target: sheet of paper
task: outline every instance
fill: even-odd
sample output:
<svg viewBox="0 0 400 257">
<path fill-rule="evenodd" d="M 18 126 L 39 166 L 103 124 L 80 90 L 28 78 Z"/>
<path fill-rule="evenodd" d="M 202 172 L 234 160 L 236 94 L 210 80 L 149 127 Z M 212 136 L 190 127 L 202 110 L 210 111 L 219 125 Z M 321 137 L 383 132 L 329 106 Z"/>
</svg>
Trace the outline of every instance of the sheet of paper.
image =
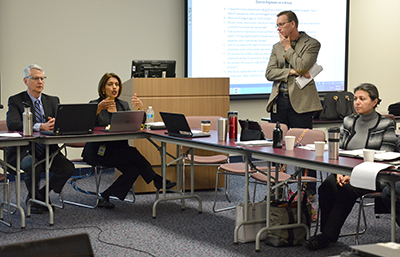
<svg viewBox="0 0 400 257">
<path fill-rule="evenodd" d="M 6 133 L 0 133 L 0 137 L 22 137 L 22 135 L 16 132 L 8 132 L 10 133 L 4 132 Z"/>
<path fill-rule="evenodd" d="M 236 145 L 243 146 L 272 146 L 273 142 L 272 140 L 250 140 L 252 141 L 247 141 L 235 142 Z"/>
<path fill-rule="evenodd" d="M 296 77 L 296 83 L 299 87 L 301 89 L 303 88 L 313 79 L 323 70 L 323 68 L 322 66 L 315 63 L 311 69 L 309 71 L 310 76 L 311 74 L 311 78 L 309 78 L 309 79 L 303 76 L 300 76 Z"/>
<path fill-rule="evenodd" d="M 304 146 L 298 146 L 297 148 L 308 150 L 316 151 L 315 150 L 315 144 L 308 144 Z M 329 148 L 328 144 L 325 144 L 324 149 L 324 151 L 328 151 L 329 149 Z"/>
<path fill-rule="evenodd" d="M 400 153 L 398 152 L 388 152 L 379 150 L 375 150 L 374 160 L 377 161 L 381 161 L 394 160 L 398 158 L 400 158 Z M 363 149 L 357 149 L 353 150 L 340 150 L 339 153 L 340 156 L 346 156 L 350 157 L 363 158 Z"/>
<path fill-rule="evenodd" d="M 354 167 L 352 171 L 350 181 L 350 185 L 351 185 L 355 187 L 367 189 L 376 191 L 376 178 L 378 173 L 382 170 L 393 166 L 389 164 L 380 163 L 372 162 L 364 162 Z"/>
</svg>

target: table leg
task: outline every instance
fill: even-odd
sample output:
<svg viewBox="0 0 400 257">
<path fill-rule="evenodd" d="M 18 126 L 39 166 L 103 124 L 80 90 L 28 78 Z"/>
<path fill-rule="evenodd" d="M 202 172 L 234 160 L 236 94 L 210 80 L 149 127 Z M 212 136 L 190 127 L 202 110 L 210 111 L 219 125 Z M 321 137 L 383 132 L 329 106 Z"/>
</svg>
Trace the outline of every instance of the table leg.
<svg viewBox="0 0 400 257">
<path fill-rule="evenodd" d="M 159 202 L 163 201 L 174 200 L 180 200 L 190 198 L 194 198 L 198 200 L 199 204 L 199 213 L 202 213 L 202 202 L 201 198 L 197 195 L 194 195 L 194 190 L 193 186 L 190 195 L 181 195 L 173 197 L 166 197 L 166 169 L 167 165 L 166 160 L 166 144 L 165 142 L 161 142 L 161 164 L 163 180 L 163 193 L 162 195 L 163 197 L 156 200 L 153 205 L 152 213 L 152 217 L 156 219 L 156 208 Z M 194 185 L 194 177 L 192 173 L 192 180 Z M 192 172 L 194 172 L 194 169 L 192 164 Z"/>
<path fill-rule="evenodd" d="M 20 162 L 18 161 L 16 163 L 16 174 L 17 172 L 16 181 L 16 205 L 15 207 L 20 211 L 21 219 L 21 228 L 25 228 L 25 214 L 24 210 L 21 206 L 21 187 L 20 166 Z M 17 160 L 21 160 L 20 159 L 20 146 L 17 146 Z"/>
<path fill-rule="evenodd" d="M 397 198 L 395 188 L 395 182 L 391 181 L 390 183 L 391 185 L 391 242 L 396 242 L 396 202 Z"/>
</svg>

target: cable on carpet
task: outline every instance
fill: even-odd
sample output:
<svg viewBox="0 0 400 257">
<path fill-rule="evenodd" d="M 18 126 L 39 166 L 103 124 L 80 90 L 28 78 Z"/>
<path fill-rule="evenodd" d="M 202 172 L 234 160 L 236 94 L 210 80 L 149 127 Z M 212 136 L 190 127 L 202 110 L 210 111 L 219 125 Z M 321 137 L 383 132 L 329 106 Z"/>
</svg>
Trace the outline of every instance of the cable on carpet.
<svg viewBox="0 0 400 257">
<path fill-rule="evenodd" d="M 42 227 L 26 229 L 22 230 L 20 229 L 10 232 L 8 232 L 0 230 L 0 233 L 7 234 L 15 234 L 23 232 L 36 230 L 53 231 L 66 230 L 79 229 L 83 229 L 94 228 L 99 230 L 100 231 L 95 239 L 100 242 L 107 245 L 114 246 L 122 248 L 127 249 L 146 254 L 153 257 L 157 257 L 156 256 L 149 252 L 135 248 L 127 246 L 117 244 L 104 241 L 100 239 L 100 235 L 105 232 L 99 227 L 97 226 L 80 226 L 78 227 L 58 228 L 42 228 Z"/>
</svg>

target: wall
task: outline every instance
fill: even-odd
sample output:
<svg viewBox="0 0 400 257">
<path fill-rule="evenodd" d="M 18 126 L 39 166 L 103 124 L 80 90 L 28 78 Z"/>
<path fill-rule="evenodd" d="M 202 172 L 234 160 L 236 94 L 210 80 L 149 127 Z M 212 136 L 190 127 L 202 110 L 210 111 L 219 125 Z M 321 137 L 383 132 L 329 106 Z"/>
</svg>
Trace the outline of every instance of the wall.
<svg viewBox="0 0 400 257">
<path fill-rule="evenodd" d="M 131 59 L 172 59 L 177 60 L 177 72 L 179 76 L 183 76 L 184 55 L 184 9 L 183 0 L 111 0 L 70 0 L 66 1 L 56 0 L 0 0 L 0 69 L 2 81 L 2 92 L 1 101 L 6 109 L 0 111 L 0 119 L 4 119 L 7 108 L 7 100 L 9 96 L 26 89 L 25 85 L 22 80 L 22 71 L 25 66 L 31 63 L 37 63 L 45 69 L 47 78 L 44 92 L 49 94 L 58 95 L 63 103 L 70 103 L 87 102 L 91 99 L 97 98 L 97 84 L 101 76 L 106 72 L 116 72 L 124 82 L 130 78 Z"/>
<path fill-rule="evenodd" d="M 123 81 L 129 79 L 131 59 L 177 59 L 177 76 L 182 77 L 184 72 L 184 0 L 72 0 L 66 1 L 44 0 L 0 0 L 0 68 L 2 83 L 1 103 L 6 107 L 0 111 L 0 119 L 4 119 L 7 108 L 7 99 L 11 95 L 26 89 L 22 81 L 22 70 L 27 64 L 37 63 L 45 68 L 47 77 L 45 92 L 60 96 L 62 103 L 71 103 L 84 102 L 97 97 L 96 89 L 99 78 L 106 72 L 113 71 L 120 75 Z M 400 8 L 400 0 L 351 0 L 350 14 L 349 90 L 363 82 L 371 82 L 378 86 L 383 100 L 378 110 L 385 113 L 389 104 L 400 101 L 397 89 L 397 73 L 400 50 L 397 46 L 400 38 L 396 25 L 400 22 L 397 12 Z M 269 116 L 265 111 L 266 99 L 261 100 L 231 101 L 231 110 L 239 111 L 239 118 L 247 118 L 257 120 Z"/>
</svg>

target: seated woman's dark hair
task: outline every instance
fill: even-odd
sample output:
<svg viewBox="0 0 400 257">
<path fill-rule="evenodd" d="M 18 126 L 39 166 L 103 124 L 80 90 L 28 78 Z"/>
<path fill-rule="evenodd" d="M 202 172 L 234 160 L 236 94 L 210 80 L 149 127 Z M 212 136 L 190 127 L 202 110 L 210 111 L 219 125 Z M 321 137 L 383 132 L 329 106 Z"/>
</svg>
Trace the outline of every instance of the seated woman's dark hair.
<svg viewBox="0 0 400 257">
<path fill-rule="evenodd" d="M 372 101 L 376 99 L 378 99 L 377 105 L 375 107 L 381 102 L 381 99 L 379 99 L 379 93 L 377 88 L 375 85 L 368 83 L 362 83 L 362 84 L 358 86 L 354 89 L 354 93 L 359 90 L 361 90 L 366 91 L 369 95 Z"/>
</svg>

